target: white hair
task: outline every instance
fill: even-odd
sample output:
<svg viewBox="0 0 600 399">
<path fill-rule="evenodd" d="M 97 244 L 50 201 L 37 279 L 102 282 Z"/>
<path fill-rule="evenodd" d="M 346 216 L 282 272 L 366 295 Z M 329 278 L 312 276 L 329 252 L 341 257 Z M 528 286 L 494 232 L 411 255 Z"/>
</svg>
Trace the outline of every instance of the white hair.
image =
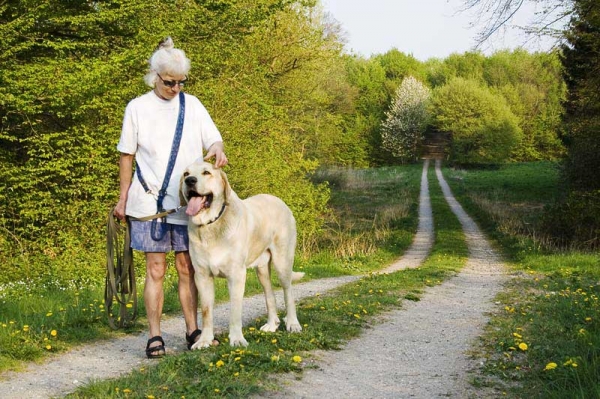
<svg viewBox="0 0 600 399">
<path fill-rule="evenodd" d="M 149 87 L 154 87 L 158 76 L 158 74 L 165 75 L 187 75 L 191 67 L 191 62 L 186 56 L 183 50 L 174 48 L 174 43 L 171 37 L 167 37 L 159 43 L 158 47 L 149 60 L 149 72 L 145 75 L 144 80 Z"/>
</svg>

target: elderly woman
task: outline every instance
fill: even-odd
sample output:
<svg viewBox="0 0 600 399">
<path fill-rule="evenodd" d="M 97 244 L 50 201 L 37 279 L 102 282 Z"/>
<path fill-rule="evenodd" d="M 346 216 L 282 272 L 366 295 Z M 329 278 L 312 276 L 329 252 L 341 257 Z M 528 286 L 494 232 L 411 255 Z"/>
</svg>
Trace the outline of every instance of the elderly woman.
<svg viewBox="0 0 600 399">
<path fill-rule="evenodd" d="M 201 156 L 204 148 L 206 152 L 204 159 L 215 158 L 215 167 L 221 167 L 227 164 L 221 135 L 205 108 L 196 97 L 182 92 L 191 64 L 183 51 L 175 48 L 170 36 L 162 42 L 149 60 L 149 70 L 144 79 L 152 90 L 141 96 L 130 101 L 125 110 L 121 136 L 117 148 L 120 153 L 120 197 L 114 211 L 115 216 L 121 220 L 130 219 L 131 248 L 145 252 L 146 272 L 144 299 L 149 326 L 149 338 L 146 349 L 147 358 L 163 357 L 165 353 L 165 345 L 161 335 L 160 321 L 164 299 L 163 284 L 166 271 L 166 252 L 175 251 L 175 266 L 179 277 L 178 291 L 186 326 L 186 340 L 189 348 L 201 334 L 197 322 L 198 293 L 193 278 L 193 268 L 188 251 L 187 216 L 184 212 L 172 213 L 165 217 L 145 221 L 135 220 L 176 208 L 179 204 L 178 187 L 182 170 Z M 133 167 L 134 157 L 136 162 L 136 171 L 134 176 Z"/>
</svg>

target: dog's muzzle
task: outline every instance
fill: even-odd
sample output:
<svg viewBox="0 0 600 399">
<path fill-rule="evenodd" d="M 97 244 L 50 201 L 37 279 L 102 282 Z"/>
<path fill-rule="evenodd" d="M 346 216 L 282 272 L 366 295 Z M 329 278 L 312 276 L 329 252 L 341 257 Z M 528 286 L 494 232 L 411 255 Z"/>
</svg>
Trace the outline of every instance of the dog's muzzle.
<svg viewBox="0 0 600 399">
<path fill-rule="evenodd" d="M 212 202 L 213 197 L 212 193 L 205 194 L 201 194 L 197 192 L 195 187 L 198 181 L 197 177 L 189 176 L 184 179 L 184 184 L 186 185 L 185 196 L 188 203 L 186 213 L 189 216 L 194 216 L 204 209 L 209 209 Z"/>
</svg>

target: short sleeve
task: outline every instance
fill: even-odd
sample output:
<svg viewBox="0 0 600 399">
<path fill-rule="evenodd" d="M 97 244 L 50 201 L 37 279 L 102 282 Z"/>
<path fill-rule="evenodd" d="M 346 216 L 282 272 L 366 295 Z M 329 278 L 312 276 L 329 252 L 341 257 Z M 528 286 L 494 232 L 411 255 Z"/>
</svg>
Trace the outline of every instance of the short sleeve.
<svg viewBox="0 0 600 399">
<path fill-rule="evenodd" d="M 134 107 L 131 101 L 127 106 L 124 115 L 121 134 L 119 142 L 117 146 L 117 150 L 122 153 L 131 154 L 135 154 L 137 150 L 137 144 L 138 140 L 137 136 L 138 132 L 138 128 L 136 123 Z"/>
</svg>

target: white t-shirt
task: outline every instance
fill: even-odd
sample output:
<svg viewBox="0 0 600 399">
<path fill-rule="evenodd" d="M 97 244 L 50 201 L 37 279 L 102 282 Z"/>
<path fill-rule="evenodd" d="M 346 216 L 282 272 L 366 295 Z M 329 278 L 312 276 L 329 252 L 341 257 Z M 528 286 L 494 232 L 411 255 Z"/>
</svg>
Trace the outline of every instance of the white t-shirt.
<svg viewBox="0 0 600 399">
<path fill-rule="evenodd" d="M 153 90 L 129 102 L 125 111 L 121 136 L 117 148 L 121 153 L 135 154 L 136 167 L 140 168 L 144 180 L 152 193 L 145 192 L 135 173 L 127 195 L 126 214 L 133 217 L 142 217 L 155 214 L 157 210 L 156 200 L 166 172 L 176 127 L 179 111 L 179 95 L 169 101 L 159 98 Z M 163 203 L 163 208 L 169 210 L 179 206 L 179 182 L 181 174 L 186 167 L 202 156 L 203 149 L 207 149 L 214 143 L 222 140 L 220 133 L 205 108 L 197 98 L 191 95 L 185 94 L 185 115 L 183 131 L 178 153 Z M 167 223 L 186 225 L 188 217 L 183 209 L 178 212 L 167 217 Z"/>
</svg>

